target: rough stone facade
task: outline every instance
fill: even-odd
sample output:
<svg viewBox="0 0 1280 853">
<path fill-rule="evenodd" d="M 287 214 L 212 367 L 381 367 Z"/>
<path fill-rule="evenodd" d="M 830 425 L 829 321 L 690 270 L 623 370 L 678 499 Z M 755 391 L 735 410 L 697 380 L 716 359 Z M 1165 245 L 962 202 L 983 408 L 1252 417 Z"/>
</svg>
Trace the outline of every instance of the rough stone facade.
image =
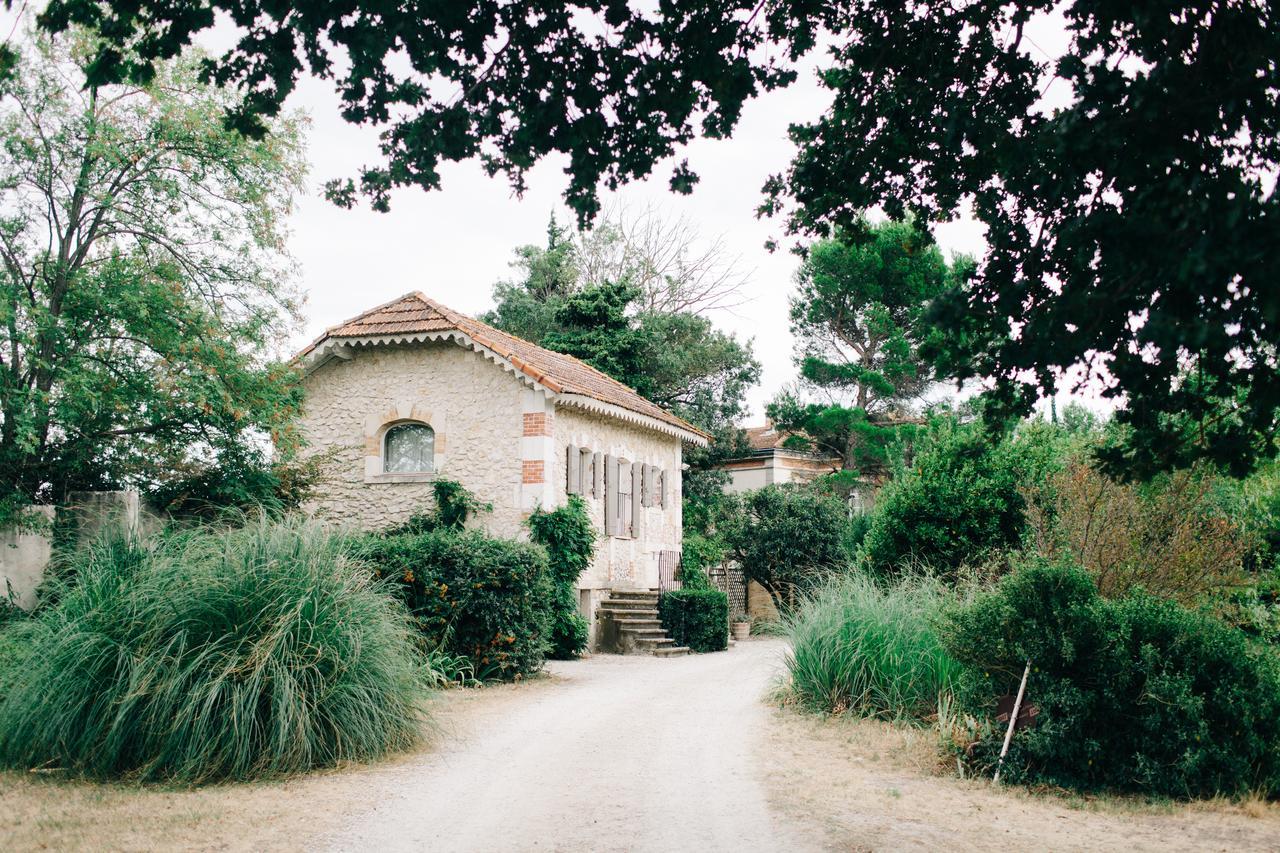
<svg viewBox="0 0 1280 853">
<path fill-rule="evenodd" d="M 478 521 L 496 535 L 511 537 L 520 535 L 522 519 L 521 413 L 524 389 L 517 379 L 477 353 L 448 341 L 360 348 L 351 358 L 330 360 L 305 378 L 306 404 L 300 427 L 312 453 L 337 448 L 319 497 L 310 508 L 322 517 L 366 529 L 385 528 L 432 504 L 432 483 L 437 476 L 452 478 L 492 505 L 494 511 Z M 382 441 L 388 428 L 411 420 L 429 424 L 435 432 L 435 471 L 428 474 L 381 474 Z"/>
<path fill-rule="evenodd" d="M 583 495 L 598 534 L 596 557 L 591 568 L 580 581 L 580 588 L 657 589 L 659 553 L 664 550 L 679 551 L 682 543 L 681 482 L 682 447 L 679 439 L 614 419 L 568 407 L 556 409 L 554 425 L 555 464 L 552 481 L 562 501 L 567 489 L 568 446 L 572 446 L 656 467 L 666 473 L 666 505 L 642 507 L 634 536 L 618 537 L 604 535 L 604 495 L 587 493 Z"/>
<path fill-rule="evenodd" d="M 525 520 L 535 507 L 555 508 L 568 500 L 568 447 L 647 465 L 663 472 L 665 499 L 662 506 L 639 506 L 630 536 L 610 536 L 605 534 L 603 493 L 593 488 L 583 495 L 598 535 L 595 560 L 579 581 L 580 607 L 594 630 L 594 610 L 610 589 L 656 589 L 660 552 L 681 550 L 681 438 L 624 419 L 556 403 L 555 399 L 482 354 L 449 341 L 359 347 L 320 365 L 304 380 L 307 394 L 301 426 L 310 453 L 333 452 L 325 481 L 310 509 L 323 518 L 365 529 L 383 528 L 431 505 L 435 477 L 455 479 L 494 509 L 473 521 L 496 536 L 526 538 Z M 429 474 L 382 474 L 383 439 L 389 428 L 408 421 L 429 424 L 435 432 L 435 471 Z"/>
</svg>

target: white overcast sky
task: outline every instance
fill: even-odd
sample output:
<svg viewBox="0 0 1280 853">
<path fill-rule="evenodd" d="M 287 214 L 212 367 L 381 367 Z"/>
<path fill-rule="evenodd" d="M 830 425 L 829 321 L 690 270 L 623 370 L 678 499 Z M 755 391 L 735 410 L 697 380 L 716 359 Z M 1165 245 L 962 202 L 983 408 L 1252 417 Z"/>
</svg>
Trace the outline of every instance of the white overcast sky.
<svg viewBox="0 0 1280 853">
<path fill-rule="evenodd" d="M 395 192 L 390 213 L 338 209 L 320 196 L 319 189 L 327 178 L 352 175 L 360 164 L 376 160 L 376 132 L 342 122 L 332 90 L 324 81 L 307 80 L 288 104 L 311 115 L 310 150 L 312 192 L 300 202 L 292 221 L 291 249 L 301 266 L 302 283 L 308 295 L 306 337 L 310 339 L 334 323 L 414 289 L 465 313 L 479 314 L 492 306 L 491 289 L 495 281 L 511 276 L 510 260 L 517 245 L 544 242 L 547 220 L 553 210 L 562 224 L 574 221 L 559 199 L 566 184 L 564 157 L 542 162 L 531 172 L 524 197 L 516 198 L 503 178 L 488 178 L 476 163 L 454 164 L 442 169 L 442 189 L 431 193 L 411 188 Z M 809 75 L 790 88 L 749 102 L 732 140 L 693 142 L 647 179 L 603 200 L 639 210 L 650 204 L 666 215 L 687 217 L 707 239 L 718 235 L 750 274 L 743 305 L 710 314 L 718 326 L 751 340 L 763 368 L 761 385 L 749 395 L 753 421 L 763 417 L 763 403 L 795 376 L 787 311 L 797 257 L 784 250 L 770 254 L 763 246 L 770 236 L 781 236 L 781 221 L 755 218 L 765 177 L 786 167 L 794 149 L 786 135 L 788 124 L 818 117 L 828 97 Z M 970 220 L 940 228 L 938 236 L 944 250 L 978 254 L 983 250 L 980 226 Z M 701 179 L 690 196 L 675 195 L 666 188 L 672 165 L 686 156 Z"/>
<path fill-rule="evenodd" d="M 354 176 L 361 165 L 378 162 L 377 129 L 349 125 L 340 118 L 337 98 L 329 81 L 305 78 L 286 106 L 309 115 L 309 193 L 299 199 L 290 223 L 290 248 L 299 265 L 300 286 L 307 295 L 304 327 L 290 346 L 299 347 L 329 326 L 406 292 L 418 290 L 464 313 L 479 314 L 492 306 L 491 285 L 511 274 L 510 261 L 517 246 L 544 241 L 548 216 L 554 211 L 562 223 L 574 221 L 559 199 L 566 184 L 564 157 L 541 162 L 528 176 L 528 190 L 518 199 L 502 177 L 487 178 L 477 163 L 451 164 L 442 168 L 442 189 L 430 193 L 414 188 L 394 192 L 391 212 L 380 215 L 364 206 L 344 211 L 323 199 L 319 190 L 327 179 Z M 787 303 L 798 258 L 784 249 L 770 254 L 763 246 L 770 237 L 783 237 L 780 220 L 758 220 L 754 215 L 766 176 L 785 169 L 795 149 L 787 139 L 787 125 L 819 117 L 829 99 L 808 70 L 793 86 L 748 102 L 731 140 L 696 140 L 654 171 L 653 177 L 602 199 L 606 206 L 619 202 L 637 211 L 651 205 L 670 217 L 685 216 L 706 238 L 719 237 L 750 274 L 743 305 L 711 313 L 716 325 L 752 341 L 763 371 L 761 384 L 749 394 L 750 421 L 762 420 L 764 403 L 795 377 Z M 934 230 L 943 251 L 979 255 L 984 251 L 982 226 L 963 217 Z M 1066 43 L 1061 21 L 1039 20 L 1030 28 L 1031 50 L 1056 53 Z M 666 188 L 673 164 L 686 157 L 701 179 L 690 196 L 675 195 Z M 201 39 L 208 48 L 226 47 L 228 32 Z M 14 14 L 0 9 L 0 35 L 9 31 Z"/>
</svg>

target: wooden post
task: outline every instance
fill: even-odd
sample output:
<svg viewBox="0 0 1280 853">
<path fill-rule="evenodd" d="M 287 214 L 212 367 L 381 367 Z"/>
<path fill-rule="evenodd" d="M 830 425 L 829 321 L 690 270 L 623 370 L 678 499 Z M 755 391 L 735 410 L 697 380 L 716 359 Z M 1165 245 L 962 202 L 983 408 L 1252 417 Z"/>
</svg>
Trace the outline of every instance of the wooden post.
<svg viewBox="0 0 1280 853">
<path fill-rule="evenodd" d="M 1020 711 L 1031 668 L 1031 661 L 1028 659 L 1011 714 L 995 774 L 993 778 L 993 783 L 998 785 L 1003 762 L 1010 747 L 1012 738 Z"/>
</svg>

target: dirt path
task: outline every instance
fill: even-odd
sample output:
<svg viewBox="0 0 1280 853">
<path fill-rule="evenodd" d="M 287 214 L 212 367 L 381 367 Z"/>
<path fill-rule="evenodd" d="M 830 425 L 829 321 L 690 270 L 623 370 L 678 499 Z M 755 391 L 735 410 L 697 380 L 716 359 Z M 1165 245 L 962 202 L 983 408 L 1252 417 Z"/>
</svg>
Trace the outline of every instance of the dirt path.
<svg viewBox="0 0 1280 853">
<path fill-rule="evenodd" d="M 221 853 L 334 850 L 339 851 L 731 851 L 1072 850 L 1280 851 L 1280 804 L 1257 801 L 1184 804 L 1035 794 L 1016 788 L 994 790 L 987 781 L 962 780 L 942 767 L 933 732 L 845 718 L 820 718 L 762 702 L 780 665 L 781 642 L 755 639 L 726 652 L 674 660 L 605 656 L 551 667 L 553 675 L 523 684 L 449 691 L 432 703 L 439 733 L 418 750 L 372 764 L 350 765 L 287 780 L 183 790 L 64 781 L 40 773 L 0 773 L 0 851 L 217 851 Z"/>
<path fill-rule="evenodd" d="M 437 751 L 380 778 L 377 786 L 387 792 L 320 846 L 342 851 L 633 850 L 812 850 L 820 844 L 796 823 L 776 817 L 769 807 L 754 747 L 768 724 L 768 710 L 759 702 L 779 666 L 780 642 L 752 640 L 724 653 L 673 659 L 603 656 L 551 666 L 557 683 L 513 698 L 519 702 L 481 703 L 456 722 Z"/>
</svg>

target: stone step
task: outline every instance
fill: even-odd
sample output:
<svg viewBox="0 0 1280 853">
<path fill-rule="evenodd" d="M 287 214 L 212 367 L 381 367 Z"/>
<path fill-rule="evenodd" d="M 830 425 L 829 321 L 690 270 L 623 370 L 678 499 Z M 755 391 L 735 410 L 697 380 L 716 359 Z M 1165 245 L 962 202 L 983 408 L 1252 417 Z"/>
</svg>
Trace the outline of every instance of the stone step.
<svg viewBox="0 0 1280 853">
<path fill-rule="evenodd" d="M 660 594 L 656 591 L 632 590 L 611 590 L 609 594 L 611 598 L 621 600 L 629 600 L 656 601 Z"/>
<path fill-rule="evenodd" d="M 617 622 L 653 622 L 658 621 L 658 613 L 632 610 L 601 610 L 598 615 Z"/>
<path fill-rule="evenodd" d="M 640 635 L 632 635 L 631 639 L 635 645 L 649 648 L 675 645 L 674 641 L 664 634 L 644 634 Z"/>
<path fill-rule="evenodd" d="M 652 653 L 656 657 L 666 658 L 686 656 L 691 652 L 688 647 L 674 646 L 655 648 Z"/>
<path fill-rule="evenodd" d="M 603 605 L 611 605 L 619 607 L 646 608 L 657 608 L 657 599 L 622 598 L 610 597 L 605 599 L 600 603 Z"/>
<path fill-rule="evenodd" d="M 628 629 L 657 627 L 661 627 L 661 621 L 656 616 L 652 618 L 631 618 L 628 614 L 628 617 L 614 619 L 620 629 L 624 630 Z"/>
<path fill-rule="evenodd" d="M 651 636 L 666 637 L 666 631 L 659 625 L 655 626 L 649 626 L 637 627 L 625 626 L 621 627 L 622 631 L 638 639 Z"/>
</svg>

